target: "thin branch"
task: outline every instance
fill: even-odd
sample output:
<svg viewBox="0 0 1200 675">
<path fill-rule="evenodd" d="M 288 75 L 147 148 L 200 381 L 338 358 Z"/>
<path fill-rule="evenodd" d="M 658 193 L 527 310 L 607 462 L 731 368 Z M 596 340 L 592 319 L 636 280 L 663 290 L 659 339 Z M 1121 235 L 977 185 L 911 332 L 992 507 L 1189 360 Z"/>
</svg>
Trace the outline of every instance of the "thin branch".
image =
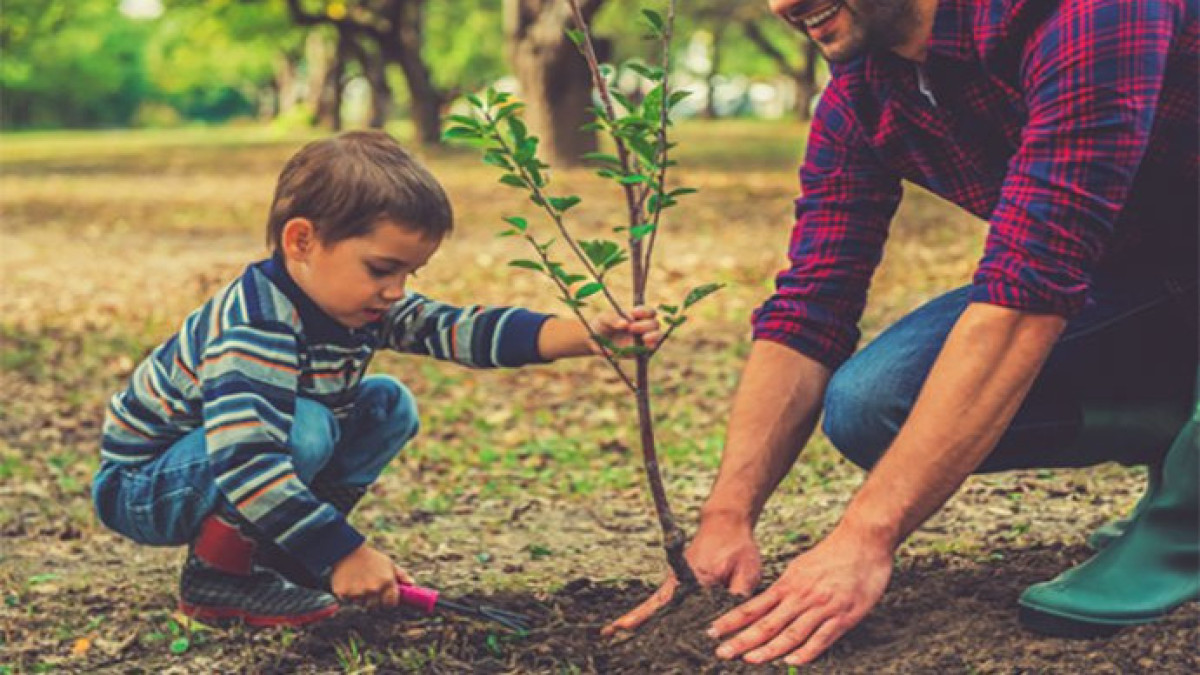
<svg viewBox="0 0 1200 675">
<path fill-rule="evenodd" d="M 664 207 L 663 203 L 665 190 L 665 184 L 668 161 L 668 150 L 667 127 L 669 121 L 670 91 L 668 86 L 670 65 L 670 45 L 672 40 L 676 6 L 676 0 L 671 0 L 668 6 L 668 13 L 663 42 L 662 104 L 659 134 L 660 158 L 657 207 L 654 211 L 653 228 L 650 233 L 645 256 L 645 276 L 644 283 L 648 282 L 651 269 L 652 256 L 658 232 L 658 227 Z"/>
<path fill-rule="evenodd" d="M 568 0 L 574 16 L 577 28 L 583 33 L 583 52 L 607 115 L 606 121 L 611 125 L 617 119 L 612 97 L 606 80 L 599 71 L 599 63 L 587 24 L 577 0 Z M 634 288 L 634 306 L 644 304 L 644 278 L 642 247 L 640 239 L 635 239 L 632 234 L 632 227 L 641 224 L 641 212 L 633 185 L 622 184 L 627 206 L 631 234 L 629 240 Z M 623 140 L 617 134 L 612 134 L 624 175 L 631 175 L 630 154 Z"/>
<path fill-rule="evenodd" d="M 580 260 L 594 280 L 602 286 L 602 291 L 614 310 L 625 320 L 630 317 L 604 284 L 602 275 L 598 272 L 584 252 L 579 247 L 573 236 L 569 232 L 562 220 L 562 214 L 550 204 L 548 197 L 542 191 L 524 166 L 519 162 L 514 161 L 524 181 L 536 198 L 536 203 L 542 206 L 555 224 L 561 235 L 567 242 L 574 253 Z M 483 115 L 493 130 L 492 140 L 500 144 L 501 148 L 511 157 L 515 157 L 515 152 L 505 141 L 503 137 L 496 128 L 496 121 L 488 111 L 484 111 Z"/>
<path fill-rule="evenodd" d="M 562 293 L 564 299 L 572 300 L 570 290 L 563 281 L 554 274 L 552 268 L 553 263 L 547 254 L 531 235 L 524 233 L 523 237 L 534 249 L 542 260 L 547 276 L 556 284 Z M 602 354 L 609 364 L 634 394 L 638 392 L 637 387 L 606 348 L 602 350 Z M 599 340 L 599 336 L 577 306 L 568 301 L 567 305 L 580 321 L 587 331 L 591 339 L 597 344 L 603 347 Z"/>
</svg>

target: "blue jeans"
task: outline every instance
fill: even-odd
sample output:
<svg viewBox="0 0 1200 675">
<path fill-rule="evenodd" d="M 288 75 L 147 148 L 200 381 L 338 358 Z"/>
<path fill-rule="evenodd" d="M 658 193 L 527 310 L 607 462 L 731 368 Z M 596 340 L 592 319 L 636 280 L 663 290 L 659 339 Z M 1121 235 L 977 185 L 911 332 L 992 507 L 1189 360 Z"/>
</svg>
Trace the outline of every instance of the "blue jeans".
<svg viewBox="0 0 1200 675">
<path fill-rule="evenodd" d="M 148 463 L 132 466 L 104 463 L 92 484 L 93 501 L 100 520 L 111 529 L 139 543 L 150 545 L 182 545 L 194 540 L 204 519 L 218 507 L 231 508 L 217 487 L 208 458 L 203 427 L 180 438 L 168 450 Z M 417 432 L 419 427 L 416 403 L 409 390 L 392 377 L 377 375 L 362 379 L 352 414 L 340 424 L 328 408 L 308 399 L 298 398 L 288 443 L 297 477 L 308 486 L 320 475 L 322 481 L 335 485 L 370 486 L 388 464 Z"/>
<path fill-rule="evenodd" d="M 1127 465 L 1156 463 L 1192 413 L 1192 389 L 1197 371 L 1197 286 L 1194 276 L 1170 277 L 1164 274 L 1127 274 L 1096 278 L 1086 307 L 1068 324 L 1010 426 L 978 471 L 987 472 L 1039 467 L 1082 467 L 1113 460 Z M 886 451 L 912 409 L 919 392 L 953 325 L 967 306 L 967 288 L 961 288 L 934 299 L 897 322 L 849 360 L 834 374 L 826 393 L 823 429 L 833 444 L 852 462 L 869 470 Z"/>
</svg>

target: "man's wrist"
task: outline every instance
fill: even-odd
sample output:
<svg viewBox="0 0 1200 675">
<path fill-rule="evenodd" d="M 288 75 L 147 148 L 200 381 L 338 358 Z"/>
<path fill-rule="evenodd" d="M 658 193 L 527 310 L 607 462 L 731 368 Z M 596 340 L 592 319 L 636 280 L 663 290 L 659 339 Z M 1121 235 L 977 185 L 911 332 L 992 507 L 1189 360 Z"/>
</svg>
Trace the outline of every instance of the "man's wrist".
<svg viewBox="0 0 1200 675">
<path fill-rule="evenodd" d="M 719 525 L 727 527 L 743 528 L 753 530 L 756 519 L 750 509 L 749 505 L 744 504 L 720 503 L 714 503 L 710 501 L 701 508 L 700 515 L 700 527 Z"/>
</svg>

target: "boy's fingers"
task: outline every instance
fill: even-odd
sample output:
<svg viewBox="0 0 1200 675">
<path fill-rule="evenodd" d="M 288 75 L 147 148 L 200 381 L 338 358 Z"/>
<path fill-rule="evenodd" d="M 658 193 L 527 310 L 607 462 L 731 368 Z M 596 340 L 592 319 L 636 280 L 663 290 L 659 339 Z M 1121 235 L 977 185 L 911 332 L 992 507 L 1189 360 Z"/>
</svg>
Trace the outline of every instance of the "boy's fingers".
<svg viewBox="0 0 1200 675">
<path fill-rule="evenodd" d="M 398 566 L 394 566 L 394 575 L 397 582 L 404 585 L 416 585 L 415 581 L 412 576 L 403 569 Z"/>
</svg>

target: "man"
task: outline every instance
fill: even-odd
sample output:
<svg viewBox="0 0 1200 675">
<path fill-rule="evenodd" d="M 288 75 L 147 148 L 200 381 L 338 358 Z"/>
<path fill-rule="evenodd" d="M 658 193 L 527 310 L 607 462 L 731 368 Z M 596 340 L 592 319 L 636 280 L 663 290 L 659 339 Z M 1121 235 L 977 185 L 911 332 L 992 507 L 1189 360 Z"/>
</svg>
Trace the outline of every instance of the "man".
<svg viewBox="0 0 1200 675">
<path fill-rule="evenodd" d="M 885 591 L 898 545 L 949 498 L 970 473 L 1034 467 L 1086 466 L 1108 461 L 1150 465 L 1150 485 L 1132 520 L 1093 541 L 1104 548 L 1092 561 L 1022 595 L 1021 619 L 1029 628 L 1060 635 L 1094 635 L 1153 620 L 1200 593 L 1198 437 L 1191 390 L 1197 375 L 1197 23 L 1196 0 L 771 0 L 771 10 L 818 43 L 832 65 L 832 78 L 816 113 L 804 162 L 789 267 L 754 319 L 754 344 L 734 403 L 723 460 L 687 556 L 700 581 L 749 595 L 759 579 L 761 562 L 752 529 L 768 497 L 796 459 L 824 410 L 823 430 L 841 452 L 871 472 L 833 531 L 798 557 L 770 588 L 714 622 L 711 634 L 722 639 L 717 656 L 759 663 L 783 657 L 789 665 L 810 662 L 865 616 Z M 922 185 L 990 222 L 985 251 L 970 285 L 937 298 L 905 317 L 853 357 L 867 287 L 901 194 L 901 178 Z M 668 600 L 677 584 L 671 578 L 654 596 L 606 630 L 634 628 Z"/>
</svg>

